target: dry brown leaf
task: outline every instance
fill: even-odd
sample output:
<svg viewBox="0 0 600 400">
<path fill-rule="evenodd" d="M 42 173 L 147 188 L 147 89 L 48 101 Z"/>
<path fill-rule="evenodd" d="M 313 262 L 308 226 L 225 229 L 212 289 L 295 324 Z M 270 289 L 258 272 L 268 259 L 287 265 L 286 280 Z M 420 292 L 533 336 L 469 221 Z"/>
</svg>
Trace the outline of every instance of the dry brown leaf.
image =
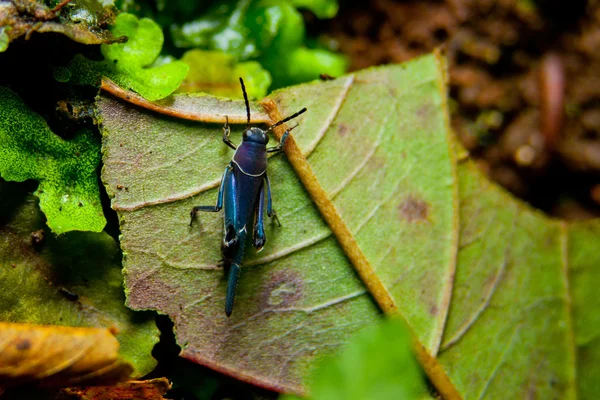
<svg viewBox="0 0 600 400">
<path fill-rule="evenodd" d="M 101 328 L 84 328 L 8 323 L 0 323 L 0 386 L 11 386 L 33 381 L 39 387 L 61 387 L 85 384 L 108 384 L 127 379 L 133 370 L 131 365 L 118 359 L 119 344 L 112 330 Z"/>
<path fill-rule="evenodd" d="M 140 381 L 129 381 L 110 386 L 77 387 L 71 388 L 66 388 L 61 390 L 62 394 L 66 395 L 69 399 L 92 400 L 107 400 L 111 399 L 130 400 L 142 399 L 149 400 L 164 400 L 163 396 L 172 386 L 166 378 L 157 378 L 155 379 Z"/>
</svg>

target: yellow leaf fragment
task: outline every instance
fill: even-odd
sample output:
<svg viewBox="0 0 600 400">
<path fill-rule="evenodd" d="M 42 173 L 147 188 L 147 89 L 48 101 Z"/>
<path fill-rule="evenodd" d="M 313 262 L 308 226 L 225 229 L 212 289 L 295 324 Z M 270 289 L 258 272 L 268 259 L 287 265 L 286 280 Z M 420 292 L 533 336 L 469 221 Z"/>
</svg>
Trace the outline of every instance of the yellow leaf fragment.
<svg viewBox="0 0 600 400">
<path fill-rule="evenodd" d="M 83 384 L 113 383 L 127 378 L 133 370 L 131 365 L 118 359 L 119 343 L 110 329 L 98 328 L 82 328 L 12 323 L 0 323 L 0 385 L 10 386 L 33 381 L 39 386 L 50 387 L 62 387 Z"/>
</svg>

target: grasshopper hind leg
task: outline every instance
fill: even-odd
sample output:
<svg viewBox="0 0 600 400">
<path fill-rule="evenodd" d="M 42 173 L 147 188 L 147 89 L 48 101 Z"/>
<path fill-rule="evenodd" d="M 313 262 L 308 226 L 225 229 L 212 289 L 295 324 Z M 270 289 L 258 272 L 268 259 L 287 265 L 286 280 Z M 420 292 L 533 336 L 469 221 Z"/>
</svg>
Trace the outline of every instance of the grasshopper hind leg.
<svg viewBox="0 0 600 400">
<path fill-rule="evenodd" d="M 227 288 L 225 306 L 225 312 L 228 318 L 231 316 L 234 304 L 236 291 L 241 270 L 240 266 L 234 263 L 233 262 L 230 266 L 229 270 Z"/>
</svg>

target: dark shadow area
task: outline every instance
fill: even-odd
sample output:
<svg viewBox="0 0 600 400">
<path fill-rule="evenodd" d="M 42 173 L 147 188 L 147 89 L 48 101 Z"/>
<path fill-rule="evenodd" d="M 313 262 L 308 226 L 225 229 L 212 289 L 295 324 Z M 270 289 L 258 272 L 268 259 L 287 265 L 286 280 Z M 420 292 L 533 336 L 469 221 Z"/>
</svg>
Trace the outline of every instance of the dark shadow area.
<svg viewBox="0 0 600 400">
<path fill-rule="evenodd" d="M 20 206 L 27 196 L 36 190 L 38 184 L 36 181 L 30 180 L 23 182 L 8 182 L 0 178 L 0 228 L 12 219 L 17 208 Z"/>
<path fill-rule="evenodd" d="M 174 323 L 166 316 L 160 315 L 155 318 L 160 331 L 160 341 L 155 347 L 152 354 L 158 361 L 158 367 L 144 378 L 152 378 L 167 377 L 173 384 L 173 388 L 166 394 L 167 398 L 175 400 L 216 400 L 227 399 L 242 400 L 275 399 L 279 397 L 277 393 L 262 389 L 239 381 L 192 362 L 179 356 L 180 346 L 176 343 L 174 333 Z"/>
</svg>

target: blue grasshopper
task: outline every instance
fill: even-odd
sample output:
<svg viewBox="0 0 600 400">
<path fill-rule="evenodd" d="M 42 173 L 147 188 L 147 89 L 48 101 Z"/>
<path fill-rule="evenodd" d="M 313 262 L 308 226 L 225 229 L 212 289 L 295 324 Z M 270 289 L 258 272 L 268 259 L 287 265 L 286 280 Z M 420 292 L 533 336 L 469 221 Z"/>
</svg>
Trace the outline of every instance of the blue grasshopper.
<svg viewBox="0 0 600 400">
<path fill-rule="evenodd" d="M 239 79 L 244 96 L 247 114 L 247 126 L 243 133 L 243 141 L 239 147 L 229 140 L 230 132 L 227 116 L 223 131 L 223 142 L 236 151 L 225 170 L 221 181 L 216 206 L 196 206 L 191 211 L 191 226 L 198 211 L 219 212 L 224 206 L 224 235 L 221 247 L 223 257 L 222 261 L 225 269 L 229 269 L 225 308 L 225 312 L 228 317 L 232 314 L 237 284 L 241 268 L 248 228 L 253 223 L 253 233 L 252 244 L 258 251 L 262 250 L 266 240 L 264 225 L 265 201 L 266 196 L 266 214 L 279 222 L 272 204 L 270 183 L 266 172 L 267 168 L 267 154 L 281 151 L 290 132 L 295 126 L 285 131 L 277 146 L 266 148 L 269 138 L 266 133 L 305 112 L 306 108 L 270 126 L 266 131 L 256 127 L 250 127 L 250 111 L 248 98 L 242 78 Z"/>
</svg>

